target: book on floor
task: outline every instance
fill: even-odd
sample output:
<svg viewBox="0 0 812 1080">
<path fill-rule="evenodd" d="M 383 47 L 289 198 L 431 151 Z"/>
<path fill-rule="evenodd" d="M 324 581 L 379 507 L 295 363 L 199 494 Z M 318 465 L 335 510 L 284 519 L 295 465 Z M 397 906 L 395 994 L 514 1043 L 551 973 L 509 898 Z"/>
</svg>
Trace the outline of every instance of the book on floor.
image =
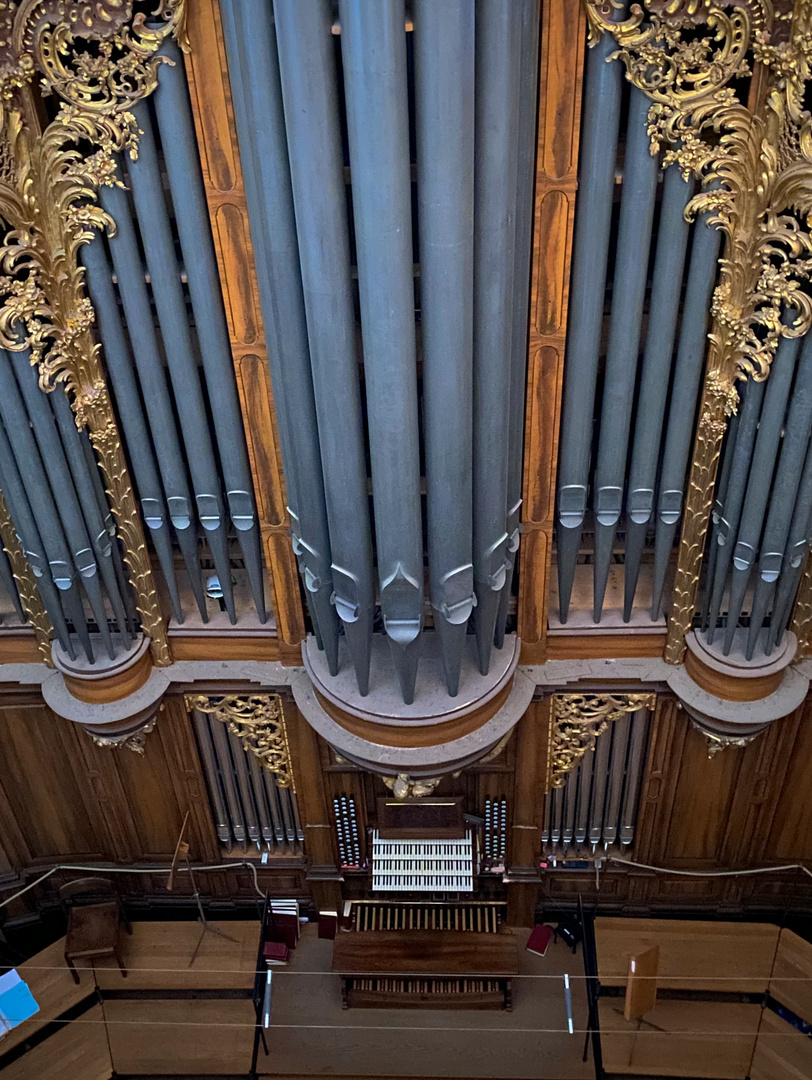
<svg viewBox="0 0 812 1080">
<path fill-rule="evenodd" d="M 549 926 L 542 924 L 537 924 L 533 929 L 528 939 L 526 946 L 526 950 L 541 956 L 544 956 L 554 935 L 553 929 Z"/>
</svg>

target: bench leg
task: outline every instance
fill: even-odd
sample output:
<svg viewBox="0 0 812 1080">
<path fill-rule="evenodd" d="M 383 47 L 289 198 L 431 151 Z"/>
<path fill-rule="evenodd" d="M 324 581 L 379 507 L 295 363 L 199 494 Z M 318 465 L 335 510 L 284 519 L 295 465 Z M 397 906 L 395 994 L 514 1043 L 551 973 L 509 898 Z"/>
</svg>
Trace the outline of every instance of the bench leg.
<svg viewBox="0 0 812 1080">
<path fill-rule="evenodd" d="M 123 979 L 127 977 L 127 971 L 125 966 L 123 962 L 118 947 L 115 950 L 115 957 L 118 965 L 121 971 Z"/>
<path fill-rule="evenodd" d="M 77 985 L 80 984 L 80 978 L 71 959 L 66 952 L 65 957 L 66 963 L 71 973 L 73 980 Z"/>
</svg>

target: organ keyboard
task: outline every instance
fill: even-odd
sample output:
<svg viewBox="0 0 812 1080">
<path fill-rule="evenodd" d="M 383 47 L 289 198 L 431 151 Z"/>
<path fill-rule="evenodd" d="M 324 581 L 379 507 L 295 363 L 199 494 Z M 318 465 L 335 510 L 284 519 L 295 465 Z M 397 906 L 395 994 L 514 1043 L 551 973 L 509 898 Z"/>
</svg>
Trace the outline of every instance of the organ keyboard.
<svg viewBox="0 0 812 1080">
<path fill-rule="evenodd" d="M 373 891 L 473 892 L 473 850 L 471 833 L 457 839 L 419 839 L 399 840 L 381 839 L 377 830 L 374 830 L 372 849 Z"/>
</svg>

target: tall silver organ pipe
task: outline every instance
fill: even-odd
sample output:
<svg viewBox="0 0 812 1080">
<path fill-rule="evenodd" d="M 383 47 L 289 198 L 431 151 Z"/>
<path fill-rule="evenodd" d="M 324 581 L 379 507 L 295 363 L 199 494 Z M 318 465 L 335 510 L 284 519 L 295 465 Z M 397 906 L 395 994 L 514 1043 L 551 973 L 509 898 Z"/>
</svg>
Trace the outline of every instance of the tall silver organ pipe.
<svg viewBox="0 0 812 1080">
<path fill-rule="evenodd" d="M 782 637 L 790 611 L 791 602 L 795 595 L 810 547 L 810 537 L 812 533 L 812 443 L 807 455 L 801 480 L 798 499 L 794 509 L 784 556 L 775 590 L 770 629 L 765 651 L 769 654 Z"/>
<path fill-rule="evenodd" d="M 214 247 L 210 229 L 203 180 L 199 169 L 196 137 L 180 49 L 168 38 L 160 51 L 174 63 L 159 66 L 159 84 L 152 98 L 158 124 L 197 333 L 205 380 L 212 409 L 212 418 L 229 511 L 244 558 L 256 609 L 261 623 L 266 621 L 261 544 L 253 487 Z"/>
<path fill-rule="evenodd" d="M 651 102 L 648 96 L 632 86 L 629 106 L 619 227 L 612 293 L 612 307 L 601 410 L 602 416 L 594 484 L 595 546 L 593 598 L 593 620 L 600 621 L 616 533 L 622 510 L 629 435 L 646 286 L 646 278 L 657 189 L 658 161 L 651 151 L 647 122 Z"/>
<path fill-rule="evenodd" d="M 642 364 L 638 402 L 635 421 L 628 486 L 624 588 L 624 621 L 630 621 L 648 527 L 653 515 L 658 461 L 680 302 L 680 291 L 674 284 L 682 281 L 690 227 L 684 216 L 685 209 L 693 192 L 693 182 L 685 180 L 675 164 L 665 171 L 651 294 L 648 328 Z"/>
<path fill-rule="evenodd" d="M 609 245 L 623 75 L 622 66 L 607 59 L 617 49 L 613 37 L 606 33 L 587 54 L 579 168 L 579 187 L 574 238 L 558 471 L 557 546 L 560 621 L 567 619 L 586 506 L 592 424 L 599 359 Z M 614 18 L 621 19 L 624 13 L 618 9 Z"/>
<path fill-rule="evenodd" d="M 311 5 L 279 3 L 277 12 L 282 88 L 287 124 L 293 197 L 298 213 L 299 248 L 318 428 L 321 440 L 327 512 L 332 549 L 332 573 L 335 607 L 342 621 L 361 694 L 367 693 L 374 600 L 371 539 L 356 349 L 344 176 L 330 10 L 322 1 Z"/>
<path fill-rule="evenodd" d="M 518 152 L 518 73 L 521 50 L 521 5 L 492 0 L 476 0 L 476 120 L 474 248 L 474 412 L 473 477 L 473 549 L 474 583 L 477 605 L 473 613 L 480 673 L 488 673 L 498 614 L 500 595 L 507 581 L 507 530 L 508 438 L 510 415 L 512 312 L 515 243 Z"/>
<path fill-rule="evenodd" d="M 102 206 L 116 221 L 116 230 L 109 242 L 112 261 L 118 283 L 140 389 L 165 493 L 169 516 L 177 538 L 202 620 L 207 621 L 206 604 L 198 561 L 195 514 L 188 485 L 186 471 L 145 279 L 135 228 L 126 192 L 115 186 L 101 188 L 100 199 Z M 117 351 L 108 358 L 108 365 L 115 361 L 112 369 L 123 372 L 130 357 Z M 113 312 L 100 294 L 100 308 L 108 312 L 108 327 L 113 325 Z M 95 282 L 91 281 L 91 297 L 96 300 Z M 88 251 L 85 255 L 86 264 L 91 255 Z"/>
<path fill-rule="evenodd" d="M 666 575 L 677 528 L 681 515 L 690 451 L 693 439 L 693 422 L 705 356 L 710 303 L 717 275 L 721 233 L 708 225 L 711 213 L 700 215 L 694 227 L 679 342 L 675 361 L 671 396 L 662 461 L 657 508 L 654 578 L 651 614 L 654 620 L 659 616 Z"/>
<path fill-rule="evenodd" d="M 208 420 L 194 352 L 186 307 L 163 188 L 156 144 L 148 102 L 141 102 L 134 111 L 141 132 L 137 160 L 128 159 L 127 165 L 137 217 L 166 353 L 166 357 L 199 519 L 209 543 L 230 621 L 236 621 L 226 522 L 219 477 L 209 432 Z"/>
<path fill-rule="evenodd" d="M 110 632 L 97 560 L 71 474 L 46 396 L 39 387 L 37 373 L 31 365 L 28 350 L 8 354 L 12 364 L 38 446 L 67 542 L 70 548 L 74 564 L 79 574 L 104 646 L 110 659 L 115 659 L 116 651 Z"/>
<path fill-rule="evenodd" d="M 60 644 L 70 658 L 75 660 L 75 655 L 63 610 L 59 592 L 48 563 L 45 549 L 11 445 L 5 431 L 3 410 L 0 408 L 0 486 L 25 558 L 33 573 L 40 596 Z M 2 358 L 0 358 L 0 386 L 2 386 Z"/>
<path fill-rule="evenodd" d="M 472 557 L 472 427 L 474 140 L 474 21 L 467 0 L 438 4 L 433 0 L 416 0 L 414 7 L 415 88 L 423 353 L 423 407 L 426 466 L 429 576 L 435 628 L 440 640 L 448 693 L 456 696 L 468 621 L 475 604 Z"/>
<path fill-rule="evenodd" d="M 124 440 L 129 451 L 130 465 L 136 484 L 143 518 L 149 530 L 169 593 L 173 614 L 177 622 L 182 623 L 184 618 L 175 575 L 168 512 L 137 384 L 131 355 L 122 325 L 111 277 L 111 269 L 100 237 L 80 250 L 86 273 L 88 289 L 93 299 L 98 329 L 103 348 L 103 362 L 112 386 Z"/>
<path fill-rule="evenodd" d="M 382 615 L 405 702 L 413 701 L 423 617 L 423 568 L 411 206 L 408 99 L 404 0 L 339 0 L 342 51 L 359 286 L 378 569 Z"/>
<path fill-rule="evenodd" d="M 30 507 L 38 536 L 26 529 L 25 543 L 26 555 L 35 571 L 38 563 L 42 566 L 43 578 L 49 573 L 59 593 L 59 599 L 66 620 L 72 622 L 88 661 L 93 664 L 94 657 L 84 612 L 77 574 L 63 526 L 17 382 L 9 355 L 5 350 L 0 350 L 0 413 L 13 454 L 13 461 L 21 480 L 20 498 L 15 497 L 12 488 L 5 486 L 13 470 L 6 469 L 4 490 L 12 499 L 11 511 L 19 530 L 23 527 L 26 504 Z M 47 566 L 36 558 L 40 539 Z"/>
<path fill-rule="evenodd" d="M 540 8 L 538 0 L 521 0 L 521 49 L 519 77 L 517 188 L 513 280 L 513 307 L 511 337 L 511 368 L 507 496 L 507 570 L 505 584 L 501 592 L 494 641 L 499 649 L 503 645 L 514 571 L 520 539 L 524 426 L 534 208 L 536 141 Z"/>
</svg>

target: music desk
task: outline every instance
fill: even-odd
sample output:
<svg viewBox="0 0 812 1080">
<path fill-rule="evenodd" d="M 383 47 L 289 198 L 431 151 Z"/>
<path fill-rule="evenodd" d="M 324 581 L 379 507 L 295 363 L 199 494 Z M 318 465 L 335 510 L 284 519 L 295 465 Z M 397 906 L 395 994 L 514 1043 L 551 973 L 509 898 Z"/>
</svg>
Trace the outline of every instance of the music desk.
<svg viewBox="0 0 812 1080">
<path fill-rule="evenodd" d="M 447 930 L 402 930 L 394 931 L 340 931 L 334 942 L 332 970 L 342 978 L 343 1007 L 484 1008 L 512 1008 L 512 977 L 519 972 L 516 937 L 508 933 L 483 933 Z"/>
</svg>

